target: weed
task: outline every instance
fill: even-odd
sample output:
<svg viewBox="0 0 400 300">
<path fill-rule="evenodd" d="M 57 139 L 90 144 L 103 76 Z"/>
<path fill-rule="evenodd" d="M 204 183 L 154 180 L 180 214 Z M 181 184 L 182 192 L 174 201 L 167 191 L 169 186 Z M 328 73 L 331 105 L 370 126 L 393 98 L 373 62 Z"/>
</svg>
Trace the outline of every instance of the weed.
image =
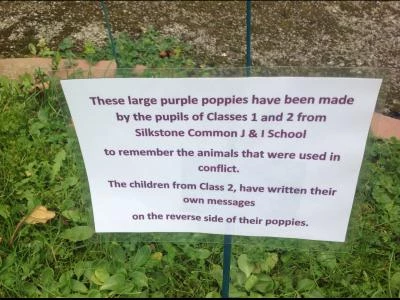
<svg viewBox="0 0 400 300">
<path fill-rule="evenodd" d="M 32 55 L 37 55 L 41 57 L 49 57 L 52 59 L 51 70 L 58 70 L 60 65 L 61 59 L 66 57 L 67 61 L 64 67 L 69 68 L 75 66 L 74 58 L 76 57 L 72 50 L 74 46 L 74 44 L 71 38 L 67 37 L 68 38 L 63 39 L 56 50 L 50 50 L 45 39 L 41 38 L 36 45 L 36 46 L 32 43 L 29 44 L 28 47 Z"/>
<path fill-rule="evenodd" d="M 144 65 L 150 68 L 173 68 L 194 67 L 195 64 L 190 55 L 191 48 L 186 44 L 174 38 L 162 35 L 152 28 L 148 28 L 138 39 L 134 40 L 126 33 L 121 33 L 116 36 L 115 41 L 118 59 L 120 68 L 131 68 L 136 65 Z M 89 44 L 85 48 L 90 54 L 88 56 L 93 61 L 97 61 L 103 59 L 114 59 L 110 45 L 102 49 L 94 49 Z"/>
<path fill-rule="evenodd" d="M 137 40 L 132 39 L 127 33 L 120 33 L 115 38 L 118 67 L 120 68 L 118 76 L 133 76 L 131 69 L 137 65 L 142 65 L 149 69 L 184 68 L 194 68 L 195 64 L 191 57 L 191 48 L 187 44 L 168 36 L 164 36 L 152 28 L 148 28 Z M 77 53 L 73 52 L 74 44 L 71 38 L 67 36 L 58 46 L 57 50 L 50 50 L 45 40 L 41 38 L 36 45 L 30 43 L 28 47 L 32 55 L 37 55 L 43 57 L 52 57 L 52 70 L 57 70 L 60 66 L 61 58 L 66 58 L 67 62 L 64 67 L 68 68 L 74 66 L 74 60 L 78 57 L 84 58 L 92 65 L 103 59 L 111 60 L 115 59 L 112 53 L 110 43 L 101 49 L 90 42 L 84 42 L 82 53 Z"/>
</svg>

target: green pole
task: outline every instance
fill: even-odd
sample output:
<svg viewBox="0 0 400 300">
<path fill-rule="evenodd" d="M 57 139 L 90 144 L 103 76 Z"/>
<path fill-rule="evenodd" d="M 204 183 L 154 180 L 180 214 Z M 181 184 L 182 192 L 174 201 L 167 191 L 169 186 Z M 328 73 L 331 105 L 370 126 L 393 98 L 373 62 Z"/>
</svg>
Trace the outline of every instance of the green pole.
<svg viewBox="0 0 400 300">
<path fill-rule="evenodd" d="M 224 235 L 224 239 L 223 258 L 223 275 L 222 286 L 222 290 L 221 294 L 222 298 L 229 298 L 229 293 L 230 273 L 231 258 L 232 248 L 232 236 L 230 235 Z"/>
<path fill-rule="evenodd" d="M 246 76 L 250 76 L 251 64 L 252 64 L 251 57 L 251 0 L 247 0 L 246 3 L 246 67 L 247 73 L 246 71 Z"/>
<path fill-rule="evenodd" d="M 232 247 L 233 239 L 231 235 L 224 235 L 223 260 L 223 275 L 221 296 L 224 298 L 229 298 L 230 269 L 231 261 Z M 250 76 L 251 60 L 251 0 L 246 0 L 246 76 Z"/>
<path fill-rule="evenodd" d="M 117 53 L 114 39 L 112 35 L 111 25 L 109 21 L 109 17 L 108 10 L 107 6 L 104 0 L 101 0 L 100 3 L 104 19 L 104 23 L 106 27 L 111 46 L 113 56 L 115 60 L 118 69 L 120 66 L 120 65 Z"/>
</svg>

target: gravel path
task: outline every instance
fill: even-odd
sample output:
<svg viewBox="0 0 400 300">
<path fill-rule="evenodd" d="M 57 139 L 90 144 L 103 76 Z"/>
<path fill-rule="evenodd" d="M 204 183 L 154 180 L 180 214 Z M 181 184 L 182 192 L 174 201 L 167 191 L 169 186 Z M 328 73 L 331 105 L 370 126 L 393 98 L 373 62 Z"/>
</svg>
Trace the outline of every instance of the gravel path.
<svg viewBox="0 0 400 300">
<path fill-rule="evenodd" d="M 386 71 L 388 78 L 387 104 L 384 111 L 387 115 L 400 117 L 400 1 L 384 1 L 380 2 L 364 1 L 315 1 L 252 1 L 253 30 L 252 39 L 253 64 L 260 66 L 365 67 L 391 68 Z M 107 1 L 114 33 L 125 31 L 135 37 L 139 35 L 145 27 L 152 26 L 163 33 L 176 36 L 193 45 L 196 50 L 198 61 L 211 65 L 220 65 L 243 66 L 245 49 L 245 1 Z M 106 37 L 102 15 L 98 1 L 0 1 L 0 57 L 20 57 L 29 56 L 28 43 L 37 42 L 40 37 L 45 37 L 49 45 L 55 47 L 64 37 L 71 36 L 79 45 L 89 40 L 99 44 L 105 43 Z"/>
</svg>

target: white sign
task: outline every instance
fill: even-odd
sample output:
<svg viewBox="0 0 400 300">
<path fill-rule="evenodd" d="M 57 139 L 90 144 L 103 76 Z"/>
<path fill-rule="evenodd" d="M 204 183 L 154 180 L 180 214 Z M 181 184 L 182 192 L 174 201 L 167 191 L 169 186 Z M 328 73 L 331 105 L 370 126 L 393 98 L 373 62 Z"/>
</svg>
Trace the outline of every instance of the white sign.
<svg viewBox="0 0 400 300">
<path fill-rule="evenodd" d="M 297 78 L 283 77 L 271 78 L 251 77 L 247 78 L 193 78 L 167 79 L 131 78 L 62 80 L 62 85 L 74 123 L 86 167 L 91 193 L 96 232 L 192 232 L 254 236 L 281 237 L 344 242 L 369 127 L 382 80 L 354 78 Z"/>
</svg>

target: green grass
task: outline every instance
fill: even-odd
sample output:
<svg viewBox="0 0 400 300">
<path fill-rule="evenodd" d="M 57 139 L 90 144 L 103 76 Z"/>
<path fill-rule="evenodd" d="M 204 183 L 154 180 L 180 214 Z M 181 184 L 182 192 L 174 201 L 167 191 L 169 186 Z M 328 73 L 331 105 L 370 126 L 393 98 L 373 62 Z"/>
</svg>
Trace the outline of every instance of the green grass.
<svg viewBox="0 0 400 300">
<path fill-rule="evenodd" d="M 18 80 L 0 79 L 0 297 L 218 297 L 222 279 L 222 236 L 190 234 L 152 235 L 130 234 L 94 234 L 92 229 L 90 196 L 83 163 L 75 133 L 59 83 L 56 79 L 49 78 L 38 72 L 39 82 L 50 82 L 49 90 L 32 89 L 36 82 L 29 76 L 23 76 Z M 348 240 L 345 244 L 282 239 L 234 237 L 231 277 L 231 296 L 244 297 L 400 297 L 400 142 L 396 140 L 380 140 L 370 137 L 360 177 L 348 233 Z M 23 225 L 10 245 L 15 228 L 22 218 L 31 212 L 38 204 L 56 212 L 56 217 L 45 224 Z M 175 67 L 185 67 L 187 63 L 174 61 Z M 157 61 L 159 47 L 155 49 L 152 58 Z"/>
</svg>

